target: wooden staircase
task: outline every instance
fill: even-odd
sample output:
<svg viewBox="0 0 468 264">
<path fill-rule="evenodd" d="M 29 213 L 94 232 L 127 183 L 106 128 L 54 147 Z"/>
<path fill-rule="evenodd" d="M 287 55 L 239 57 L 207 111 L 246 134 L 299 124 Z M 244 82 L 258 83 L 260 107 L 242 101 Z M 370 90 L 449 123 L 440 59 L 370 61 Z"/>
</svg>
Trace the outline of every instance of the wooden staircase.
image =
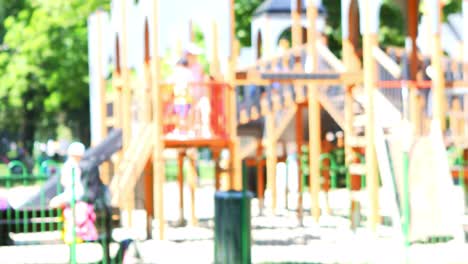
<svg viewBox="0 0 468 264">
<path fill-rule="evenodd" d="M 111 203 L 116 206 L 121 204 L 131 190 L 134 190 L 138 180 L 143 172 L 145 165 L 150 158 L 152 153 L 151 152 L 154 142 L 153 137 L 153 126 L 150 124 L 144 124 L 136 135 L 132 140 L 127 150 L 123 153 L 123 157 L 114 176 L 111 181 L 110 185 L 111 197 Z"/>
</svg>

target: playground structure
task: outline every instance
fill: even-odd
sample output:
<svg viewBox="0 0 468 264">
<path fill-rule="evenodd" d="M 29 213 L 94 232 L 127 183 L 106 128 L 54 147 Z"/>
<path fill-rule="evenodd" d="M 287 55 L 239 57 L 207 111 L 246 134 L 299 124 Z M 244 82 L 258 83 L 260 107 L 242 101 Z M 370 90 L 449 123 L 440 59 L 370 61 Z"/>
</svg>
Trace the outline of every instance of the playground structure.
<svg viewBox="0 0 468 264">
<path fill-rule="evenodd" d="M 322 122 L 328 114 L 344 133 L 344 142 L 339 143 L 345 152 L 345 165 L 338 168 L 345 171 L 349 200 L 351 227 L 357 226 L 356 218 L 363 199 L 367 201 L 367 220 L 370 230 L 375 231 L 381 220 L 380 189 L 390 201 L 390 215 L 392 226 L 408 235 L 410 204 L 418 199 L 409 196 L 409 181 L 422 173 L 422 168 L 410 167 L 409 177 L 404 164 L 424 164 L 425 156 L 409 156 L 409 145 L 414 145 L 415 153 L 432 153 L 430 157 L 440 156 L 444 161 L 428 174 L 439 172 L 426 187 L 437 190 L 433 200 L 437 201 L 442 193 L 450 192 L 453 188 L 449 175 L 459 179 L 461 174 L 466 175 L 463 162 L 451 171 L 445 170 L 446 160 L 444 141 L 449 142 L 466 153 L 466 132 L 464 119 L 467 111 L 464 89 L 467 85 L 464 74 L 466 67 L 463 58 L 444 58 L 441 46 L 439 26 L 431 29 L 431 56 L 420 54 L 416 45 L 418 22 L 418 1 L 407 1 L 408 50 L 380 49 L 378 41 L 379 12 L 381 1 L 360 1 L 342 0 L 343 49 L 340 60 L 326 46 L 323 35 L 316 30 L 321 1 L 293 1 L 290 8 L 291 16 L 292 47 L 278 55 L 267 49 L 257 53 L 258 61 L 252 66 L 240 69 L 236 67 L 239 48 L 234 36 L 233 1 L 217 1 L 229 15 L 229 21 L 221 28 L 217 19 L 212 19 L 210 49 L 212 82 L 192 84 L 207 88 L 212 110 L 210 121 L 213 132 L 209 138 L 202 137 L 194 131 L 195 136 L 189 139 L 166 137 L 175 125 L 166 111 L 171 104 L 170 94 L 171 86 L 162 79 L 162 47 L 169 44 L 161 44 L 170 30 L 169 25 L 162 23 L 173 7 L 164 1 L 142 1 L 137 5 L 124 1 L 113 1 L 111 16 L 101 11 L 91 15 L 90 23 L 90 65 L 93 124 L 93 140 L 96 144 L 105 137 L 109 128 L 122 129 L 122 150 L 113 160 L 113 166 L 106 164 L 101 167 L 103 181 L 110 184 L 113 204 L 130 211 L 135 207 L 133 198 L 137 182 L 141 175 L 145 186 L 145 207 L 150 218 L 159 219 L 159 238 L 164 238 L 164 149 L 177 148 L 180 167 L 187 148 L 210 147 L 216 160 L 222 149 L 229 149 L 228 189 L 240 190 L 242 185 L 241 160 L 249 158 L 250 165 L 257 166 L 259 204 L 263 207 L 263 165 L 267 168 L 266 183 L 272 214 L 277 208 L 276 166 L 278 162 L 278 140 L 295 140 L 295 151 L 300 152 L 307 143 L 309 154 L 309 193 L 311 214 L 316 222 L 324 211 L 320 205 L 321 177 L 325 159 L 330 161 L 329 167 L 338 169 L 334 160 L 322 150 L 324 136 L 331 122 Z M 440 25 L 441 21 L 438 0 L 426 1 L 430 25 Z M 297 211 L 299 222 L 303 220 L 303 171 L 298 170 Z M 113 57 L 112 94 L 106 94 L 107 59 Z M 455 230 L 433 232 L 432 225 L 423 236 L 454 236 Z M 132 49 L 140 52 L 140 60 L 131 61 L 129 41 L 138 38 Z M 426 140 L 429 133 L 434 141 L 441 144 L 417 147 L 417 140 Z M 440 204 L 438 214 L 444 220 L 457 213 L 444 211 Z M 325 190 L 335 189 L 336 170 L 330 170 L 331 183 Z M 221 168 L 216 165 L 215 189 L 219 189 Z M 397 136 L 409 138 L 403 146 L 389 139 Z M 194 197 L 196 179 L 190 178 L 191 197 Z M 264 42 L 268 42 L 269 32 L 267 27 L 261 34 Z M 131 75 L 130 64 L 139 72 L 137 80 Z M 446 133 L 446 112 L 450 114 L 449 122 L 450 134 Z M 307 40 L 303 40 L 303 29 L 301 20 L 305 22 Z M 367 195 L 357 195 L 362 186 L 366 188 Z M 453 102 L 453 111 L 447 111 L 448 100 Z M 422 186 L 423 179 L 415 182 L 411 186 Z M 363 42 L 362 50 L 358 45 L 361 33 Z M 130 36 L 129 25 L 137 29 Z M 266 161 L 261 160 L 264 150 L 266 148 Z M 425 92 L 431 88 L 432 98 Z M 437 179 L 445 184 L 433 184 Z M 431 129 L 429 119 L 435 120 Z M 192 212 L 192 223 L 197 222 Z M 401 124 L 410 124 L 410 130 Z M 305 10 L 306 19 L 301 18 Z M 184 178 L 180 173 L 179 182 Z"/>
</svg>

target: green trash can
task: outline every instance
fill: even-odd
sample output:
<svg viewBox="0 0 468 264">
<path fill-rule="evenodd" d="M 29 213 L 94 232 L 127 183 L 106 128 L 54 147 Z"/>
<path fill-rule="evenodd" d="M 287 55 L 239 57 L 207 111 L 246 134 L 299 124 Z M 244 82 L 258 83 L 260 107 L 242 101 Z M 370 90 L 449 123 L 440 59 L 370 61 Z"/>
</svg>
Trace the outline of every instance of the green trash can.
<svg viewBox="0 0 468 264">
<path fill-rule="evenodd" d="M 253 196 L 251 192 L 226 191 L 228 192 L 217 192 L 215 195 L 215 264 L 251 264 L 251 210 L 250 202 Z"/>
</svg>

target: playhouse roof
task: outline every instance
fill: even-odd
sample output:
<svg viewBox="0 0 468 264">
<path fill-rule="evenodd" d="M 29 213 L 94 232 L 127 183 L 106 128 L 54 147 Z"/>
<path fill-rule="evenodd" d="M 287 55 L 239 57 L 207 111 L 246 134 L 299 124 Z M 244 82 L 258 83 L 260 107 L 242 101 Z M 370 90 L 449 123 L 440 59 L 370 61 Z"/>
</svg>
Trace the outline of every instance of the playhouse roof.
<svg viewBox="0 0 468 264">
<path fill-rule="evenodd" d="M 255 16 L 259 16 L 263 14 L 290 14 L 291 10 L 291 0 L 266 0 L 255 10 L 254 15 Z M 306 13 L 306 0 L 302 0 L 302 13 Z M 325 12 L 323 5 L 319 8 L 319 14 L 323 15 Z"/>
</svg>

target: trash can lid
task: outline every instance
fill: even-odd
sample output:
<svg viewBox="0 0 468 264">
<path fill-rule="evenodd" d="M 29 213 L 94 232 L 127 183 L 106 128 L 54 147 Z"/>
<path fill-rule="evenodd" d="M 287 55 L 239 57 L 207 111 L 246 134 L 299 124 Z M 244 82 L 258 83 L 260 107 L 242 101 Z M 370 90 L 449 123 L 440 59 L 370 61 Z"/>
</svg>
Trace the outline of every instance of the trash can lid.
<svg viewBox="0 0 468 264">
<path fill-rule="evenodd" d="M 215 199 L 242 199 L 243 195 L 243 192 L 241 191 L 230 190 L 228 191 L 219 191 L 215 193 Z M 244 192 L 246 193 L 247 198 L 253 198 L 253 194 L 249 191 Z"/>
</svg>

